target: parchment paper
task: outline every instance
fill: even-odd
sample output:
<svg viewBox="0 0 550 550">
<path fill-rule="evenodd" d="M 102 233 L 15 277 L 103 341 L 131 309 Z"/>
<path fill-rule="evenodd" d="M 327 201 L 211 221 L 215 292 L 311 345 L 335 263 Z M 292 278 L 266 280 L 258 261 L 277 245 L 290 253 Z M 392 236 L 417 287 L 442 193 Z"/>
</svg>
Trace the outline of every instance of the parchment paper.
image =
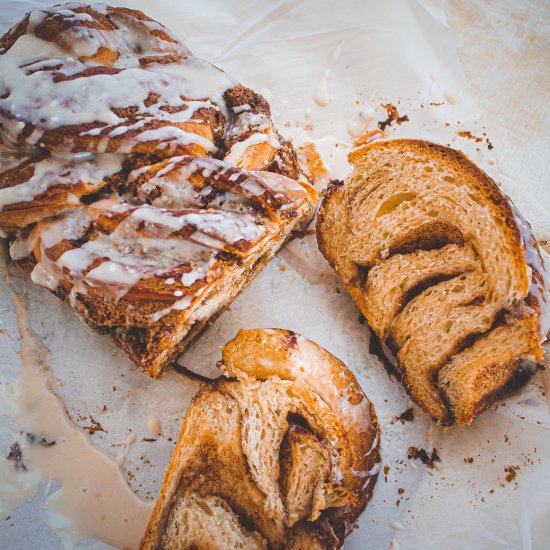
<svg viewBox="0 0 550 550">
<path fill-rule="evenodd" d="M 392 102 L 410 121 L 388 128 L 390 135 L 429 139 L 461 149 L 499 180 L 503 182 L 484 134 L 483 119 L 464 82 L 440 0 L 418 0 L 322 2 L 313 0 L 279 1 L 134 1 L 113 3 L 141 9 L 170 27 L 200 56 L 210 60 L 269 99 L 278 128 L 298 142 L 316 142 L 333 177 L 343 178 L 347 169 L 344 160 L 352 141 L 347 129 L 363 110 L 369 130 L 386 117 L 380 103 Z M 479 417 L 471 428 L 439 430 L 414 406 L 415 421 L 383 425 L 382 451 L 384 466 L 373 498 L 345 546 L 349 550 L 389 548 L 502 548 L 543 549 L 550 545 L 550 436 L 550 416 L 541 373 L 528 386 Z M 108 338 L 93 334 L 64 303 L 23 278 L 17 285 L 28 295 L 34 328 L 51 351 L 48 363 L 59 382 L 56 388 L 76 424 L 91 426 L 91 417 L 105 429 L 90 436 L 95 445 L 116 457 L 130 432 L 138 437 L 126 454 L 125 473 L 133 489 L 143 498 L 155 500 L 187 405 L 197 388 L 173 372 L 160 382 L 147 379 Z M 291 241 L 180 362 L 194 371 L 215 376 L 219 349 L 239 328 L 280 327 L 300 332 L 343 360 L 355 373 L 382 420 L 400 414 L 410 406 L 401 385 L 387 375 L 379 360 L 369 353 L 369 336 L 356 308 L 318 251 L 313 234 Z M 0 520 L 0 548 L 57 548 L 72 544 L 81 536 L 72 529 L 70 519 L 49 515 L 46 498 L 59 489 L 58 484 L 41 482 L 35 496 L 10 513 L 10 520 Z M 6 337 L 0 337 L 0 388 L 1 402 L 0 454 L 6 456 L 14 435 L 9 405 L 19 367 L 10 347 L 18 338 L 10 294 L 0 293 L 0 313 Z M 532 222 L 539 238 L 549 236 L 548 204 L 540 204 L 530 183 L 504 181 L 504 188 Z M 0 24 L 3 31 L 17 22 L 26 11 L 51 2 L 0 2 Z M 441 461 L 437 470 L 407 459 L 408 447 L 436 448 Z M 146 423 L 153 416 L 161 420 L 163 434 L 151 443 Z M 314 101 L 324 74 L 330 97 L 329 104 L 321 108 Z M 10 463 L 1 461 L 1 491 L 9 491 Z M 78 547 L 103 548 L 101 541 L 83 540 Z M 456 134 L 460 131 L 482 138 L 480 142 Z M 511 478 L 509 466 L 519 467 Z"/>
</svg>

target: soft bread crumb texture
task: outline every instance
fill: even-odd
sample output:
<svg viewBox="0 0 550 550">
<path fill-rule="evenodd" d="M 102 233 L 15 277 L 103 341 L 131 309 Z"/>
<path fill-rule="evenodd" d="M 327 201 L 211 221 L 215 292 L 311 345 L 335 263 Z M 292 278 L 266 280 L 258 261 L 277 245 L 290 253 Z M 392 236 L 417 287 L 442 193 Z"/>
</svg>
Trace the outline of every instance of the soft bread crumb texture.
<svg viewBox="0 0 550 550">
<path fill-rule="evenodd" d="M 223 548 L 239 550 L 253 550 L 266 548 L 265 541 L 256 533 L 249 533 L 239 525 L 238 519 L 222 499 L 212 496 L 202 498 L 195 495 L 189 495 L 179 500 L 170 513 L 165 531 L 162 538 L 162 546 L 176 550 L 185 550 L 191 548 Z"/>
<path fill-rule="evenodd" d="M 540 309 L 544 286 L 533 282 L 542 280 L 540 252 L 529 228 L 491 179 L 458 151 L 419 140 L 393 140 L 373 143 L 357 148 L 349 157 L 355 169 L 346 184 L 335 184 L 326 191 L 318 217 L 317 234 L 319 248 L 338 274 L 378 338 L 387 344 L 398 359 L 397 367 L 408 394 L 440 424 L 468 424 L 520 379 L 525 380 L 526 362 L 533 364 L 541 359 Z"/>
<path fill-rule="evenodd" d="M 176 447 L 166 473 L 160 496 L 141 545 L 141 549 L 226 548 L 287 548 L 292 549 L 339 548 L 353 523 L 370 499 L 380 466 L 379 431 L 373 408 L 352 374 L 342 363 L 317 345 L 292 332 L 276 329 L 243 330 L 223 348 L 219 366 L 226 376 L 201 388 L 188 409 Z M 317 373 L 314 381 L 310 376 L 313 370 Z"/>
</svg>

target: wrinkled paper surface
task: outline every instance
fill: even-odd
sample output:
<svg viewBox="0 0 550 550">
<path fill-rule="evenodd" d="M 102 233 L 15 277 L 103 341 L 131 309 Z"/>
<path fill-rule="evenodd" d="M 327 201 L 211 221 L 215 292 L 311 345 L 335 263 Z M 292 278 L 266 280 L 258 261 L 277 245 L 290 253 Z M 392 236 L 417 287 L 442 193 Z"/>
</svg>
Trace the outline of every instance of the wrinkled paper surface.
<svg viewBox="0 0 550 550">
<path fill-rule="evenodd" d="M 318 146 L 333 177 L 345 177 L 344 157 L 353 142 L 347 130 L 361 109 L 374 109 L 368 130 L 386 117 L 380 103 L 392 102 L 409 121 L 387 130 L 391 136 L 417 137 L 451 145 L 462 150 L 492 174 L 532 222 L 539 239 L 550 235 L 548 206 L 536 203 L 536 190 L 526 181 L 519 186 L 502 178 L 486 141 L 478 142 L 456 135 L 463 130 L 484 138 L 483 119 L 464 82 L 440 0 L 319 2 L 315 0 L 210 2 L 135 0 L 117 4 L 138 8 L 171 28 L 199 56 L 209 60 L 268 98 L 280 131 L 299 142 L 313 140 Z M 544 376 L 540 373 L 522 390 L 512 395 L 476 420 L 471 428 L 438 429 L 414 406 L 415 421 L 383 425 L 382 452 L 384 465 L 373 498 L 344 547 L 351 550 L 389 548 L 392 540 L 402 549 L 427 548 L 546 548 L 550 539 L 548 481 L 550 477 L 550 413 L 544 394 Z M 133 489 L 143 498 L 155 500 L 187 406 L 197 388 L 175 373 L 155 382 L 141 373 L 107 336 L 96 335 L 53 295 L 24 278 L 17 286 L 28 295 L 34 328 L 51 351 L 49 364 L 59 382 L 56 388 L 76 424 L 89 426 L 91 416 L 107 430 L 90 436 L 94 444 L 114 456 L 131 431 L 138 437 L 126 457 L 125 472 Z M 382 420 L 404 412 L 410 404 L 400 384 L 389 377 L 377 358 L 369 353 L 369 336 L 356 308 L 317 249 L 314 234 L 292 240 L 179 363 L 199 373 L 215 376 L 220 347 L 241 328 L 280 327 L 297 331 L 339 357 L 353 370 Z M 0 546 L 14 548 L 61 548 L 61 540 L 49 523 L 43 500 L 59 487 L 42 484 L 34 498 L 11 513 L 11 521 L 0 520 Z M 17 338 L 17 328 L 9 293 L 0 293 L 1 324 L 9 338 L 0 335 L 0 392 L 8 395 L 20 368 L 9 344 Z M 15 24 L 26 11 L 51 2 L 3 2 L 0 6 L 1 30 Z M 408 447 L 436 448 L 441 460 L 440 469 L 429 469 L 420 462 L 407 460 Z M 0 450 L 5 457 L 14 438 L 9 407 L 1 413 Z M 158 416 L 164 433 L 154 442 L 148 442 L 147 420 Z M 313 100 L 324 74 L 330 97 L 329 104 L 321 108 Z M 83 548 L 105 548 L 101 541 L 80 542 Z M 508 466 L 519 466 L 514 480 L 506 481 Z M 3 463 L 0 476 L 13 475 Z"/>
</svg>

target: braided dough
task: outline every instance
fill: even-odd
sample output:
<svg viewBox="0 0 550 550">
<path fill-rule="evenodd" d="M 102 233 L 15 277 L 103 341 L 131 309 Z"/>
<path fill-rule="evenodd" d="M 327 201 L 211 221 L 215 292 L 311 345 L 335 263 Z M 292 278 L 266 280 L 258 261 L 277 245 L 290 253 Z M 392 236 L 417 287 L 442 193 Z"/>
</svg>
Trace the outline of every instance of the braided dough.
<svg viewBox="0 0 550 550">
<path fill-rule="evenodd" d="M 166 27 L 133 9 L 73 3 L 32 12 L 0 39 L 0 229 L 11 238 L 10 256 L 31 274 L 31 278 L 65 300 L 94 329 L 112 334 L 118 344 L 151 376 L 160 377 L 164 370 L 251 280 L 309 215 L 317 199 L 314 189 L 301 178 L 293 147 L 274 129 L 266 100 L 209 63 L 196 58 Z"/>
</svg>

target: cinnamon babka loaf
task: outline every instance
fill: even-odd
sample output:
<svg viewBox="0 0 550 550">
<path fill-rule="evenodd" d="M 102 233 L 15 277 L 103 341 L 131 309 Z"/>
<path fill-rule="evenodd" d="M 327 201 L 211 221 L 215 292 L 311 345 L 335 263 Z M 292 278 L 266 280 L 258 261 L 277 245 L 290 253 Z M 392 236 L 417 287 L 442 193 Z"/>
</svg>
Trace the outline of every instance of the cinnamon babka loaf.
<svg viewBox="0 0 550 550">
<path fill-rule="evenodd" d="M 258 329 L 242 331 L 223 348 L 219 366 L 226 376 L 201 388 L 189 407 L 155 507 L 141 545 L 142 550 L 206 548 L 212 550 L 278 548 L 301 550 L 338 548 L 371 496 L 380 467 L 379 430 L 372 406 L 352 374 L 345 365 L 319 346 L 289 331 Z"/>
<path fill-rule="evenodd" d="M 377 337 L 396 355 L 396 368 L 409 395 L 440 424 L 468 424 L 512 386 L 527 378 L 527 374 L 542 357 L 541 344 L 548 330 L 548 298 L 544 266 L 537 244 L 527 224 L 493 181 L 459 152 L 435 144 L 414 140 L 393 140 L 362 145 L 349 156 L 354 170 L 347 183 L 334 182 L 325 195 L 317 223 L 317 237 L 320 250 L 336 271 Z"/>
<path fill-rule="evenodd" d="M 197 58 L 163 26 L 139 11 L 96 4 L 71 4 L 33 11 L 0 39 L 0 230 L 11 239 L 11 257 L 30 273 L 32 279 L 66 300 L 93 329 L 112 334 L 119 345 L 152 376 L 158 376 L 235 297 L 310 214 L 317 198 L 314 189 L 301 179 L 294 149 L 274 129 L 266 100 L 233 80 L 221 70 Z"/>
</svg>

